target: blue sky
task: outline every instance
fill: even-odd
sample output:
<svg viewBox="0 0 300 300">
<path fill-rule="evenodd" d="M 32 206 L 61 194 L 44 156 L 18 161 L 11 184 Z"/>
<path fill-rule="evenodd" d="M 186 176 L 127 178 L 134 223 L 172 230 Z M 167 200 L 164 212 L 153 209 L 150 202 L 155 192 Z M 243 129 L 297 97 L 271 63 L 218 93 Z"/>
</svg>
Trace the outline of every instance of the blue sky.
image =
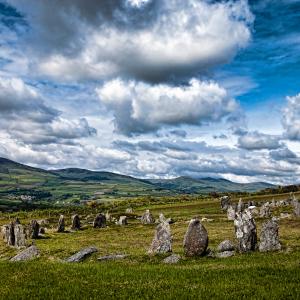
<svg viewBox="0 0 300 300">
<path fill-rule="evenodd" d="M 90 1 L 78 0 L 42 1 L 0 0 L 0 155 L 23 163 L 46 168 L 77 167 L 111 171 L 146 178 L 170 178 L 180 176 L 205 177 L 221 177 L 240 182 L 265 181 L 280 184 L 297 183 L 300 171 L 300 87 L 300 0 L 221 1 L 203 0 L 116 0 Z"/>
</svg>

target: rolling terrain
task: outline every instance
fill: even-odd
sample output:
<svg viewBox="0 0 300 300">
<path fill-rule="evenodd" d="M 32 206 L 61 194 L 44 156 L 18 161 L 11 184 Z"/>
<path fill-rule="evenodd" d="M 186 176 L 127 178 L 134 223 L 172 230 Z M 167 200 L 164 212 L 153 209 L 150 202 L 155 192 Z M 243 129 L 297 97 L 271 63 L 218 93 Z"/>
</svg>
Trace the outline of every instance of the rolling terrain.
<svg viewBox="0 0 300 300">
<path fill-rule="evenodd" d="M 272 187 L 272 185 L 267 183 L 254 183 L 244 184 L 236 183 L 223 179 L 208 178 L 198 179 L 186 177 L 181 177 L 173 179 L 163 179 L 149 180 L 141 179 L 109 172 L 93 171 L 83 169 L 73 168 L 54 170 L 45 170 L 24 165 L 4 158 L 0 158 L 0 209 L 11 207 L 15 208 L 20 207 L 25 207 L 34 203 L 38 203 L 41 205 L 65 204 L 70 203 L 78 204 L 88 200 L 103 201 L 107 201 L 131 197 L 152 196 L 174 196 L 180 194 L 207 194 L 213 192 L 253 192 Z"/>
</svg>

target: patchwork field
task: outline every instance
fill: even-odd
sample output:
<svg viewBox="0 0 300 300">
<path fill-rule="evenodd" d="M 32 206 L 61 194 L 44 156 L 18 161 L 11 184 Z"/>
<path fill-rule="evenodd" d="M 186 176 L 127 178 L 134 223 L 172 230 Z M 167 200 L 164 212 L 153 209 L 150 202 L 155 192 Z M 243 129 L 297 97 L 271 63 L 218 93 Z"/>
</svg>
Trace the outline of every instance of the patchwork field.
<svg viewBox="0 0 300 300">
<path fill-rule="evenodd" d="M 28 224 L 31 219 L 49 219 L 45 236 L 35 241 L 42 254 L 37 260 L 25 263 L 12 263 L 7 260 L 16 254 L 17 250 L 7 247 L 1 240 L 0 247 L 0 268 L 1 272 L 0 283 L 1 299 L 43 298 L 52 299 L 97 299 L 102 297 L 130 299 L 201 299 L 215 298 L 226 299 L 238 298 L 265 299 L 300 299 L 300 218 L 280 219 L 280 240 L 283 246 L 281 251 L 274 253 L 264 253 L 238 254 L 229 258 L 185 258 L 183 254 L 182 241 L 190 219 L 195 216 L 204 217 L 213 221 L 203 223 L 209 233 L 209 248 L 214 250 L 223 239 L 235 240 L 233 222 L 227 220 L 226 215 L 221 212 L 218 200 L 196 198 L 189 201 L 183 201 L 179 199 L 167 204 L 151 202 L 147 205 L 134 207 L 134 214 L 129 215 L 129 225 L 122 227 L 114 224 L 102 229 L 93 229 L 90 223 L 99 210 L 90 208 L 67 209 L 63 212 L 68 222 L 67 229 L 69 229 L 72 213 L 79 213 L 83 227 L 79 232 L 56 233 L 57 220 L 62 211 L 52 210 L 25 212 L 11 214 L 1 213 L 0 218 L 1 225 L 9 222 L 9 218 L 19 217 L 22 224 Z M 171 226 L 173 238 L 173 252 L 181 255 L 182 259 L 177 265 L 166 265 L 161 262 L 165 256 L 150 256 L 146 254 L 154 235 L 155 225 L 142 225 L 135 217 L 142 215 L 145 209 L 150 209 L 156 218 L 161 212 L 167 217 L 172 217 L 176 221 Z M 69 264 L 62 261 L 86 246 L 95 246 L 100 250 L 84 262 L 77 264 Z M 100 262 L 96 258 L 108 254 L 125 254 L 130 255 L 122 261 Z M 113 205 L 111 209 L 113 216 L 124 215 L 125 207 Z M 274 209 L 273 215 L 278 215 L 282 212 L 292 213 L 289 206 Z M 264 219 L 256 218 L 259 238 L 262 223 Z"/>
</svg>

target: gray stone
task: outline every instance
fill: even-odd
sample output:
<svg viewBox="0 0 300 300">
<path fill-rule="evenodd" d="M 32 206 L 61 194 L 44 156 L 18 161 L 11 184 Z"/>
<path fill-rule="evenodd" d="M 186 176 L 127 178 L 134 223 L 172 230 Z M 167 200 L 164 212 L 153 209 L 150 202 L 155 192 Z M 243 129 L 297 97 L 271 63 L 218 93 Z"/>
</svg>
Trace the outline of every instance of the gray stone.
<svg viewBox="0 0 300 300">
<path fill-rule="evenodd" d="M 291 218 L 291 214 L 285 212 L 281 212 L 283 213 L 280 213 L 280 217 L 278 218 L 282 219 Z"/>
<path fill-rule="evenodd" d="M 237 207 L 237 212 L 240 213 L 245 209 L 245 206 L 241 198 L 240 197 Z"/>
<path fill-rule="evenodd" d="M 128 255 L 122 254 L 112 254 L 114 255 L 109 255 L 103 256 L 98 258 L 99 261 L 117 260 L 123 259 L 127 257 L 128 257 Z"/>
<path fill-rule="evenodd" d="M 161 223 L 165 222 L 166 220 L 165 215 L 164 217 L 163 213 L 160 213 L 159 216 L 159 220 L 157 220 Z"/>
<path fill-rule="evenodd" d="M 29 228 L 29 234 L 30 238 L 34 239 L 38 239 L 39 235 L 39 230 L 40 226 L 38 222 L 36 220 L 32 220 L 30 223 Z"/>
<path fill-rule="evenodd" d="M 225 258 L 229 257 L 234 256 L 235 252 L 236 251 L 224 251 L 219 253 L 218 254 L 217 252 L 216 257 L 221 258 Z"/>
<path fill-rule="evenodd" d="M 117 223 L 118 225 L 123 226 L 128 225 L 127 219 L 128 220 L 127 216 L 120 216 L 119 221 Z"/>
<path fill-rule="evenodd" d="M 263 222 L 260 238 L 259 251 L 261 252 L 272 251 L 276 251 L 281 249 L 281 245 L 279 241 L 279 236 L 278 231 L 279 227 L 277 221 L 274 219 L 270 220 L 269 220 L 264 223 Z"/>
<path fill-rule="evenodd" d="M 297 218 L 298 217 L 300 216 L 300 202 L 298 200 L 294 199 L 292 203 L 293 205 L 294 210 L 294 214 Z"/>
<path fill-rule="evenodd" d="M 26 245 L 26 232 L 24 227 L 20 224 L 15 224 L 14 226 L 14 230 L 15 242 L 14 246 L 18 248 L 27 246 Z"/>
<path fill-rule="evenodd" d="M 142 224 L 151 224 L 155 223 L 155 219 L 154 218 L 150 211 L 151 210 L 146 210 L 142 217 L 141 216 L 141 220 Z"/>
<path fill-rule="evenodd" d="M 271 211 L 269 202 L 267 202 L 263 204 L 260 208 L 260 217 L 267 218 L 269 218 L 271 215 Z"/>
<path fill-rule="evenodd" d="M 81 250 L 70 257 L 66 259 L 66 262 L 79 262 L 85 259 L 92 254 L 99 251 L 98 250 L 96 247 L 89 247 Z"/>
<path fill-rule="evenodd" d="M 156 229 L 153 241 L 148 252 L 150 254 L 156 254 L 163 253 L 172 252 L 172 239 L 170 226 L 168 222 L 164 221 L 157 226 Z"/>
<path fill-rule="evenodd" d="M 13 222 L 12 222 L 9 224 L 3 225 L 2 228 L 2 234 L 4 242 L 7 243 L 8 246 L 14 246 L 15 244 L 14 224 Z"/>
<path fill-rule="evenodd" d="M 186 233 L 184 237 L 183 245 L 184 249 L 184 252 L 186 256 L 200 256 L 205 254 L 208 244 L 208 235 L 207 231 L 198 218 L 193 218 L 190 222 Z"/>
<path fill-rule="evenodd" d="M 46 231 L 44 227 L 40 227 L 39 234 L 45 234 L 45 230 Z"/>
<path fill-rule="evenodd" d="M 231 204 L 231 200 L 229 196 L 222 196 L 220 199 L 221 209 L 225 211 L 226 211 Z"/>
<path fill-rule="evenodd" d="M 230 205 L 229 207 L 228 205 L 227 214 L 227 219 L 233 221 L 235 218 L 235 209 Z"/>
<path fill-rule="evenodd" d="M 168 264 L 175 264 L 179 262 L 181 258 L 181 256 L 177 254 L 173 254 L 169 256 L 163 260 L 163 263 Z"/>
<path fill-rule="evenodd" d="M 233 251 L 235 250 L 235 245 L 229 240 L 225 240 L 223 241 L 219 244 L 217 248 L 218 252 Z"/>
<path fill-rule="evenodd" d="M 35 245 L 32 245 L 20 253 L 15 256 L 16 257 L 11 258 L 10 262 L 11 261 L 15 261 L 13 262 L 20 261 L 26 261 L 31 260 L 39 256 L 40 253 L 38 249 Z"/>
<path fill-rule="evenodd" d="M 253 251 L 256 249 L 257 245 L 257 238 L 256 225 L 251 213 L 248 209 L 247 209 L 242 212 L 236 214 L 236 218 L 234 221 L 236 237 L 238 241 L 238 248 L 240 252 L 246 252 Z"/>
<path fill-rule="evenodd" d="M 99 213 L 95 218 L 93 223 L 93 227 L 96 228 L 102 228 L 106 227 L 106 218 L 104 214 Z"/>
<path fill-rule="evenodd" d="M 80 230 L 81 226 L 80 219 L 78 215 L 79 214 L 76 214 L 72 216 L 72 223 L 71 230 Z"/>
<path fill-rule="evenodd" d="M 65 230 L 65 222 L 64 215 L 61 215 L 59 219 L 58 224 L 57 232 L 64 232 Z"/>
</svg>

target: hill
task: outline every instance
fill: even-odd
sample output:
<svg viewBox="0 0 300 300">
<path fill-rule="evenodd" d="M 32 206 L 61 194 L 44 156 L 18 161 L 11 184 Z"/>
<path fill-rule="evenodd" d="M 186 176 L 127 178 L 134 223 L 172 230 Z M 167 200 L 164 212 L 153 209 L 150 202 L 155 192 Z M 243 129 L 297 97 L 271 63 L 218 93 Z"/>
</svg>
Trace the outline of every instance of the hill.
<svg viewBox="0 0 300 300">
<path fill-rule="evenodd" d="M 19 206 L 21 203 L 26 206 L 36 203 L 60 204 L 65 203 L 80 203 L 81 201 L 94 200 L 109 201 L 128 197 L 151 196 L 161 196 L 183 194 L 206 194 L 212 192 L 252 192 L 274 187 L 270 184 L 266 183 L 256 183 L 242 184 L 219 178 L 206 178 L 198 179 L 186 177 L 180 177 L 168 180 L 164 179 L 146 180 L 110 172 L 94 171 L 75 168 L 71 168 L 55 170 L 45 170 L 24 165 L 4 158 L 0 158 L 0 209 L 4 206 Z"/>
</svg>

